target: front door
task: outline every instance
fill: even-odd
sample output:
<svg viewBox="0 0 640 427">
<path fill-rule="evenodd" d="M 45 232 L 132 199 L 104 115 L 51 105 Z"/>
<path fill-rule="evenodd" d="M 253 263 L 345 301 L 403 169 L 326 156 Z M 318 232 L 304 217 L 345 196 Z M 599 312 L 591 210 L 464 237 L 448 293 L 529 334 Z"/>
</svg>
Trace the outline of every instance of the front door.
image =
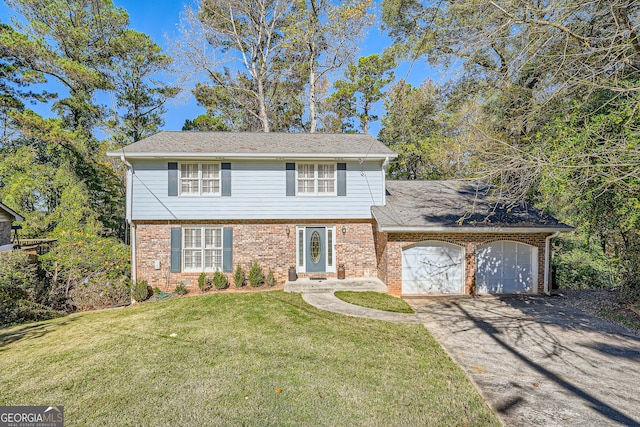
<svg viewBox="0 0 640 427">
<path fill-rule="evenodd" d="M 326 272 L 326 227 L 306 227 L 306 250 L 305 256 L 306 272 L 310 273 L 319 272 Z"/>
</svg>

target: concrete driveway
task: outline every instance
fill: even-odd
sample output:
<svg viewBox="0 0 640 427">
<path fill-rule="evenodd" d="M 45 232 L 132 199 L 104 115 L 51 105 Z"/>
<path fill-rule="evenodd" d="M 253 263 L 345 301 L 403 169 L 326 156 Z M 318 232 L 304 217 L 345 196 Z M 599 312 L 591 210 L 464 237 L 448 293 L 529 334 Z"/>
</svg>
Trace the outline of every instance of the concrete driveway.
<svg viewBox="0 0 640 427">
<path fill-rule="evenodd" d="M 553 298 L 533 297 L 484 297 L 440 300 L 426 299 L 407 299 L 427 328 L 456 361 L 465 369 L 491 407 L 507 426 L 640 426 L 640 335 L 572 308 L 565 307 Z"/>
</svg>

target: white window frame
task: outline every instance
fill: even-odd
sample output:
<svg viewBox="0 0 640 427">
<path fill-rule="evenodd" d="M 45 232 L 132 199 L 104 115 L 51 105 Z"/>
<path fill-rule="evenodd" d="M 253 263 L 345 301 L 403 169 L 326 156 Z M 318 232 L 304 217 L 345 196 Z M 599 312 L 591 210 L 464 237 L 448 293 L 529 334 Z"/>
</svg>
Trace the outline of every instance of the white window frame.
<svg viewBox="0 0 640 427">
<path fill-rule="evenodd" d="M 296 183 L 295 181 L 296 194 L 302 196 L 333 196 L 337 195 L 337 163 L 323 163 L 318 162 L 314 163 L 296 163 Z M 328 178 L 324 177 L 319 177 L 319 172 L 320 166 L 331 166 L 333 169 L 333 176 Z M 302 178 L 300 172 L 301 166 L 313 166 L 313 178 Z M 313 181 L 313 191 L 300 191 L 300 184 L 301 180 Z M 329 192 L 319 191 L 320 185 L 323 181 L 333 181 L 333 191 Z"/>
<path fill-rule="evenodd" d="M 182 246 L 181 247 L 182 271 L 187 272 L 209 272 L 222 271 L 223 266 L 224 234 L 222 227 L 192 226 L 184 226 L 181 231 Z M 187 247 L 185 238 L 186 230 L 198 230 L 200 234 L 200 246 Z M 200 266 L 187 266 L 187 251 L 200 252 Z M 214 235 L 211 244 L 207 245 L 207 231 L 211 231 L 219 233 L 219 245 L 216 244 Z M 207 265 L 207 261 L 208 251 L 214 259 L 211 265 Z M 219 259 L 219 265 L 216 265 L 215 258 Z"/>
<path fill-rule="evenodd" d="M 336 273 L 336 227 L 320 225 L 316 226 L 308 225 L 310 226 L 296 226 L 296 260 L 297 272 L 302 273 L 306 272 L 305 262 L 306 246 L 306 228 L 322 227 L 325 228 L 325 248 L 326 270 L 327 273 Z"/>
<path fill-rule="evenodd" d="M 221 163 L 217 162 L 181 162 L 178 166 L 178 181 L 179 195 L 185 197 L 210 197 L 221 196 L 222 185 L 221 168 Z M 182 173 L 182 168 L 187 165 L 197 165 L 197 177 L 191 178 L 183 178 Z M 187 192 L 183 191 L 183 180 L 187 180 L 187 179 L 195 181 L 196 179 L 198 183 L 198 188 L 196 192 Z M 203 176 L 203 172 L 204 166 L 217 166 L 217 174 L 213 177 L 207 177 Z M 205 181 L 211 181 L 213 186 L 217 180 L 217 191 L 205 192 L 203 190 Z"/>
</svg>

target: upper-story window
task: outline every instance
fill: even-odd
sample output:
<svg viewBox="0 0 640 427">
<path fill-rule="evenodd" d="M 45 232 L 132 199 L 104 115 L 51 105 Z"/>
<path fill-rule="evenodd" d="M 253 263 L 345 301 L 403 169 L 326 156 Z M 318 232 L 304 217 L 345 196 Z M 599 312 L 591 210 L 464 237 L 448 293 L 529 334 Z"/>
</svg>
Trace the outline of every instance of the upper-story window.
<svg viewBox="0 0 640 427">
<path fill-rule="evenodd" d="M 332 195 L 336 193 L 336 164 L 297 164 L 297 193 L 311 195 L 315 194 L 328 195 Z"/>
<path fill-rule="evenodd" d="M 220 195 L 220 163 L 180 163 L 180 195 Z"/>
</svg>

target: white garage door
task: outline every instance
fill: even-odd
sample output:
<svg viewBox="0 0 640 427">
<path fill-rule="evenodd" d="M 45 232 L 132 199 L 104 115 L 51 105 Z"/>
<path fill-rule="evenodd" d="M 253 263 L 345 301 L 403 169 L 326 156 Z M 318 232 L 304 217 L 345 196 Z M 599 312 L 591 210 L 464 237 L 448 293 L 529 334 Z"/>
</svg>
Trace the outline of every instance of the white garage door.
<svg viewBox="0 0 640 427">
<path fill-rule="evenodd" d="M 415 294 L 464 294 L 464 248 L 444 242 L 426 242 L 402 250 L 402 293 L 406 295 Z"/>
<path fill-rule="evenodd" d="M 537 293 L 537 260 L 537 248 L 526 244 L 508 241 L 499 241 L 477 247 L 476 282 L 477 292 L 486 294 L 509 293 Z"/>
</svg>

